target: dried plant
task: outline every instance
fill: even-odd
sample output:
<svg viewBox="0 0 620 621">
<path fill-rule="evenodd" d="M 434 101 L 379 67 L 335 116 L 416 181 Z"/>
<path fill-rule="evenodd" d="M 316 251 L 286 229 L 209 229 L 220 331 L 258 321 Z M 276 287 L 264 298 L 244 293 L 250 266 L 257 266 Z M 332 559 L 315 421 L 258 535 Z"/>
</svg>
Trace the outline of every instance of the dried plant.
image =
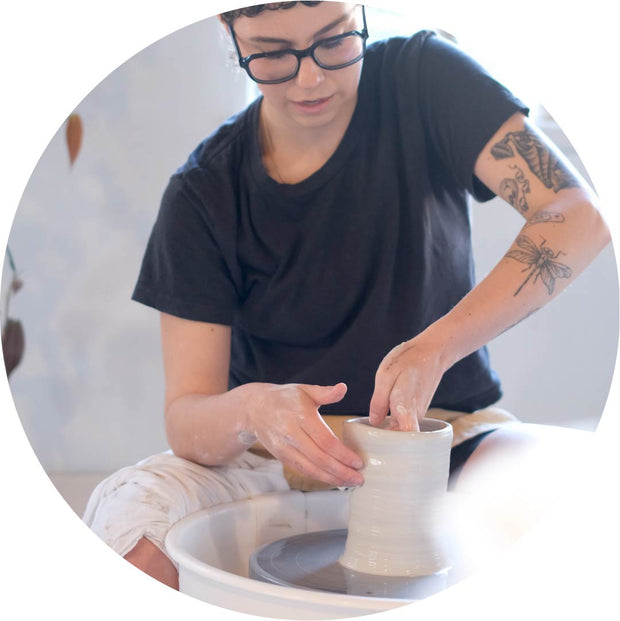
<svg viewBox="0 0 620 621">
<path fill-rule="evenodd" d="M 22 322 L 10 316 L 10 304 L 12 297 L 23 287 L 23 282 L 19 276 L 11 250 L 7 245 L 6 253 L 11 273 L 11 281 L 5 293 L 3 308 L 1 336 L 4 362 L 8 378 L 23 359 L 25 348 L 25 336 Z M 74 112 L 67 118 L 65 130 L 65 138 L 71 167 L 75 161 L 80 151 L 83 134 L 83 123 L 80 115 Z"/>
<path fill-rule="evenodd" d="M 65 135 L 69 156 L 70 165 L 72 166 L 77 157 L 81 147 L 83 132 L 83 124 L 80 115 L 74 112 L 67 119 L 65 131 Z"/>
<path fill-rule="evenodd" d="M 23 282 L 19 276 L 16 267 L 10 248 L 7 247 L 7 257 L 12 274 L 11 281 L 5 295 L 3 318 L 1 336 L 4 361 L 7 376 L 8 378 L 11 374 L 20 363 L 23 357 L 25 348 L 25 337 L 23 327 L 21 321 L 11 318 L 10 313 L 10 304 L 12 296 L 16 294 L 23 286 Z"/>
</svg>

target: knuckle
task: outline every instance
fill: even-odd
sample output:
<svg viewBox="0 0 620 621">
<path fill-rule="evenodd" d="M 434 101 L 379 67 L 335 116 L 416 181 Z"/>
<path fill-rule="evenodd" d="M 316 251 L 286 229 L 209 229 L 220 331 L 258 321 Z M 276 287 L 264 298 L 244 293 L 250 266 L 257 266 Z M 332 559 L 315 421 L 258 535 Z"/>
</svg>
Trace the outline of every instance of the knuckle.
<svg viewBox="0 0 620 621">
<path fill-rule="evenodd" d="M 402 407 L 406 408 L 411 402 L 411 400 L 407 398 L 403 391 L 398 389 L 394 389 L 390 395 L 390 406 L 394 408 L 398 407 Z"/>
<path fill-rule="evenodd" d="M 375 375 L 375 390 L 382 392 L 387 392 L 391 384 L 390 377 L 392 376 L 392 372 L 385 369 L 380 366 Z"/>
<path fill-rule="evenodd" d="M 392 412 L 401 416 L 412 416 L 415 409 L 414 399 L 410 397 L 400 390 L 394 390 L 390 398 L 390 408 Z"/>
<path fill-rule="evenodd" d="M 395 413 L 401 416 L 408 416 L 412 413 L 410 408 L 405 405 L 401 403 L 396 403 L 393 409 Z"/>
</svg>

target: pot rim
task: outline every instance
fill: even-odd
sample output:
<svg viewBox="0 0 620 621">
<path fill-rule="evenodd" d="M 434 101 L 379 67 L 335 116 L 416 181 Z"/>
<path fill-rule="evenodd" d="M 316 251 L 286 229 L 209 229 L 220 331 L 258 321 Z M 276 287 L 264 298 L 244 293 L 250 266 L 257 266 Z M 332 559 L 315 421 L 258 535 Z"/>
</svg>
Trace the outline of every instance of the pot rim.
<svg viewBox="0 0 620 621">
<path fill-rule="evenodd" d="M 420 429 L 420 431 L 408 431 L 392 430 L 381 427 L 377 427 L 370 425 L 370 421 L 369 417 L 355 417 L 345 421 L 344 425 L 349 426 L 355 426 L 360 429 L 363 426 L 368 428 L 369 433 L 375 433 L 385 437 L 389 434 L 398 433 L 399 437 L 406 436 L 418 437 L 423 436 L 442 435 L 452 431 L 452 425 L 445 421 L 439 419 L 429 418 L 425 418 L 421 423 L 422 426 L 426 422 L 430 423 L 435 428 L 426 430 Z M 383 422 L 384 425 L 389 422 L 389 415 Z"/>
</svg>

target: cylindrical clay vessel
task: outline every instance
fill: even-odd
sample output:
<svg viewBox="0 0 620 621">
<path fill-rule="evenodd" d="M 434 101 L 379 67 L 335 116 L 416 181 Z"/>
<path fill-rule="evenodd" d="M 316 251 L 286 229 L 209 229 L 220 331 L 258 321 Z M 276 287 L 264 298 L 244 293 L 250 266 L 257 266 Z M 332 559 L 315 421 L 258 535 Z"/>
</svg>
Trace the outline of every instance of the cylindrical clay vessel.
<svg viewBox="0 0 620 621">
<path fill-rule="evenodd" d="M 446 568 L 447 563 L 442 542 L 442 509 L 447 487 L 452 436 L 452 429 L 449 423 L 433 419 L 423 419 L 419 432 L 405 432 L 378 427 L 371 426 L 368 418 L 355 418 L 344 423 L 344 442 L 364 460 L 364 483 L 351 491 L 347 541 L 343 555 L 339 561 L 344 567 L 354 571 L 383 576 L 418 576 L 429 575 Z"/>
</svg>

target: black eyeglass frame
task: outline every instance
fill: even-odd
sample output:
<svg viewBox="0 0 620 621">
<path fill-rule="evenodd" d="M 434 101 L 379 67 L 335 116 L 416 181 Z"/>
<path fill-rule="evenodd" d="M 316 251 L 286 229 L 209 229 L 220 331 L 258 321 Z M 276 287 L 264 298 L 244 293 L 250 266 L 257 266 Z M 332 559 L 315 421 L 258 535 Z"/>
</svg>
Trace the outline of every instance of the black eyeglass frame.
<svg viewBox="0 0 620 621">
<path fill-rule="evenodd" d="M 245 57 L 242 56 L 232 24 L 228 24 L 238 56 L 239 64 L 247 73 L 250 78 L 254 81 L 261 84 L 277 84 L 289 81 L 296 77 L 299 71 L 301 64 L 301 59 L 310 55 L 314 62 L 323 69 L 328 70 L 338 70 L 354 64 L 358 62 L 364 57 L 366 49 L 366 41 L 369 36 L 366 20 L 364 4 L 362 6 L 363 27 L 362 30 L 354 30 L 330 37 L 320 39 L 304 50 L 286 49 L 269 52 L 258 53 L 249 55 Z M 349 36 L 358 36 L 362 38 L 362 49 L 361 54 L 354 59 L 342 64 L 335 66 L 324 66 L 315 56 L 315 51 L 319 46 L 342 39 Z M 261 80 L 252 75 L 249 66 L 250 62 L 255 59 L 280 56 L 284 54 L 291 54 L 297 58 L 297 67 L 293 73 L 286 77 L 274 80 Z"/>
</svg>

